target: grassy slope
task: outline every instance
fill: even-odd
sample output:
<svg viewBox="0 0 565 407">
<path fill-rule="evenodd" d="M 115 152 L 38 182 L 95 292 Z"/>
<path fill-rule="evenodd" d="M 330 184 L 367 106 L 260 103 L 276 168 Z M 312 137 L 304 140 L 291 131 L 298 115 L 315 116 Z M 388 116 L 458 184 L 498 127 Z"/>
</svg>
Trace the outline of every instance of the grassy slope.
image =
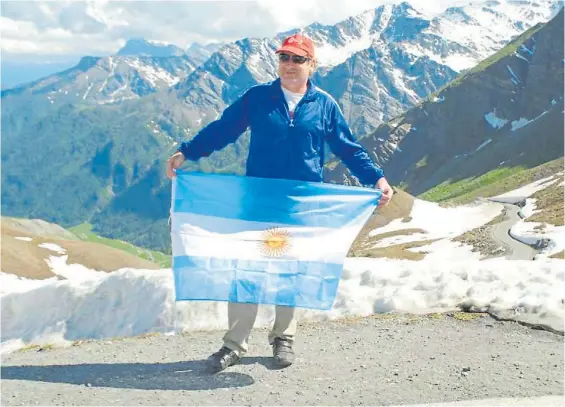
<svg viewBox="0 0 565 407">
<path fill-rule="evenodd" d="M 443 183 L 419 195 L 418 198 L 441 203 L 444 205 L 458 205 L 468 203 L 473 201 L 479 197 L 492 197 L 517 188 L 545 177 L 549 176 L 558 172 L 563 171 L 563 158 L 559 158 L 530 169 L 525 169 L 522 167 L 516 167 L 496 169 L 477 177 L 464 179 L 453 184 Z"/>
<path fill-rule="evenodd" d="M 124 241 L 100 237 L 91 231 L 93 225 L 86 223 L 84 223 L 68 229 L 73 233 L 78 236 L 81 240 L 91 242 L 99 243 L 111 247 L 122 250 L 138 257 L 155 263 L 164 268 L 171 267 L 171 256 L 165 254 L 161 252 L 140 248 Z"/>
<path fill-rule="evenodd" d="M 536 199 L 535 205 L 538 212 L 529 217 L 527 221 L 535 222 L 548 223 L 557 226 L 562 226 L 565 224 L 564 217 L 564 201 L 565 189 L 563 185 L 564 176 L 559 176 L 557 182 L 546 188 L 533 194 L 532 198 Z M 565 251 L 561 251 L 549 257 L 556 258 L 565 259 Z"/>
<path fill-rule="evenodd" d="M 544 189 L 533 194 L 531 198 L 536 199 L 535 206 L 540 212 L 535 213 L 526 220 L 533 222 L 541 222 L 551 224 L 555 226 L 564 226 L 564 205 L 563 200 L 565 190 L 563 184 L 563 176 L 557 177 L 557 182 Z"/>
</svg>

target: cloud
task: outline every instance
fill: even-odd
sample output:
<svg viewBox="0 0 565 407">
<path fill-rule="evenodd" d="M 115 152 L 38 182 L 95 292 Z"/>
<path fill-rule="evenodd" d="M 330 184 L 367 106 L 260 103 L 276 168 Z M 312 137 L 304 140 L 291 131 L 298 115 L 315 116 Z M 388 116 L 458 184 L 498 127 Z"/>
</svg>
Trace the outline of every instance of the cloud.
<svg viewBox="0 0 565 407">
<path fill-rule="evenodd" d="M 332 24 L 382 4 L 400 2 L 391 0 L 358 0 L 345 2 L 341 0 L 288 0 L 222 1 L 108 1 L 104 0 L 86 1 L 63 0 L 59 1 L 2 1 L 1 29 L 3 57 L 15 57 L 33 54 L 38 55 L 106 55 L 114 53 L 130 38 L 138 37 L 171 43 L 186 49 L 193 42 L 233 41 L 244 37 L 271 37 L 280 32 L 308 25 L 316 21 L 325 24 Z M 433 3 L 438 8 L 461 1 L 457 0 L 410 0 L 417 6 Z"/>
<path fill-rule="evenodd" d="M 62 28 L 76 34 L 94 34 L 104 32 L 107 26 L 104 22 L 91 15 L 91 11 L 89 5 L 86 3 L 73 3 L 59 12 L 59 23 L 61 24 Z"/>
</svg>

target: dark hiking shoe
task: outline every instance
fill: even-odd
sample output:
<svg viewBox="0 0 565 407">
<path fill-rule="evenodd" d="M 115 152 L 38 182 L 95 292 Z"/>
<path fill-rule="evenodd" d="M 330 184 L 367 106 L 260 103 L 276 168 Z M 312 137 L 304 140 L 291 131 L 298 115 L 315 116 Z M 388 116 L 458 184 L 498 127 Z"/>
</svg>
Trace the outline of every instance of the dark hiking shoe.
<svg viewBox="0 0 565 407">
<path fill-rule="evenodd" d="M 294 361 L 295 355 L 292 346 L 291 342 L 287 340 L 279 338 L 275 338 L 273 345 L 273 352 L 274 362 L 277 367 L 286 367 L 291 365 Z"/>
<path fill-rule="evenodd" d="M 241 358 L 236 352 L 224 346 L 222 348 L 210 356 L 207 360 L 207 365 L 212 371 L 217 372 L 221 371 L 229 367 L 238 363 Z"/>
</svg>

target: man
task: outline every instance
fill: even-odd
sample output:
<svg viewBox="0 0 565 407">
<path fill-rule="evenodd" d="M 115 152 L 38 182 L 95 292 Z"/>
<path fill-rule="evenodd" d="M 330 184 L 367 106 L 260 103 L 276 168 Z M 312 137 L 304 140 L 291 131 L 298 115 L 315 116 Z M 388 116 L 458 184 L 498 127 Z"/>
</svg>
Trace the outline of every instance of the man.
<svg viewBox="0 0 565 407">
<path fill-rule="evenodd" d="M 285 39 L 282 45 L 276 52 L 279 59 L 279 78 L 269 83 L 254 86 L 226 109 L 221 117 L 204 128 L 190 141 L 182 143 L 177 152 L 167 161 L 167 176 L 172 179 L 175 175 L 174 170 L 180 167 L 186 159 L 197 160 L 223 148 L 237 139 L 248 128 L 252 128 L 246 170 L 247 176 L 289 179 L 313 182 L 323 182 L 324 144 L 328 144 L 334 154 L 338 156 L 363 185 L 375 186 L 383 191 L 379 205 L 386 205 L 392 197 L 393 192 L 381 169 L 376 167 L 362 146 L 356 142 L 335 100 L 328 94 L 315 86 L 309 78 L 314 72 L 316 65 L 315 49 L 312 40 L 300 34 L 295 34 Z M 247 341 L 256 319 L 258 304 L 228 303 L 229 330 L 224 337 L 224 346 L 207 360 L 215 370 L 219 371 L 238 362 L 248 348 Z M 277 306 L 275 322 L 268 339 L 273 349 L 274 362 L 280 367 L 286 367 L 293 363 L 294 357 L 293 345 L 296 329 L 295 308 Z"/>
</svg>

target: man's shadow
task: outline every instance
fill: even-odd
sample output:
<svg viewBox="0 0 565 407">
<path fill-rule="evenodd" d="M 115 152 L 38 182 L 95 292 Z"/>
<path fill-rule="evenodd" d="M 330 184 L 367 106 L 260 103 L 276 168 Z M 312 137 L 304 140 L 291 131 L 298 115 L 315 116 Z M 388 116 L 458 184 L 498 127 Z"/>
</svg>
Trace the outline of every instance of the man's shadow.
<svg viewBox="0 0 565 407">
<path fill-rule="evenodd" d="M 60 383 L 66 383 L 94 387 L 102 387 L 153 390 L 208 390 L 222 388 L 234 388 L 252 385 L 255 381 L 250 375 L 236 372 L 230 372 L 230 368 L 218 373 L 209 371 L 204 360 L 196 360 L 171 363 L 124 363 L 60 365 L 53 365 L 1 366 L 1 380 L 21 380 Z M 245 365 L 259 363 L 272 370 L 271 358 L 259 357 L 242 358 L 240 364 Z"/>
</svg>

